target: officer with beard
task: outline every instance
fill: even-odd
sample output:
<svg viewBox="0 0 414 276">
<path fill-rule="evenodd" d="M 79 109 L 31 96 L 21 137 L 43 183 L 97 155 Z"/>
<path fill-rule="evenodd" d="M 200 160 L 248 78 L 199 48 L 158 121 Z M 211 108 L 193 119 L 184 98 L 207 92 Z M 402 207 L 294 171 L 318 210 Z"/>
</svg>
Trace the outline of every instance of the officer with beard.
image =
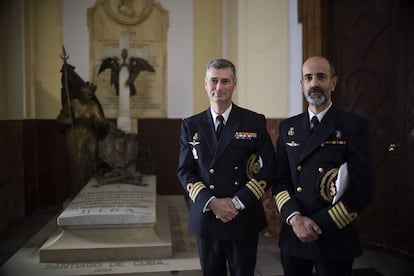
<svg viewBox="0 0 414 276">
<path fill-rule="evenodd" d="M 301 82 L 303 93 L 308 103 L 308 109 L 303 113 L 287 119 L 280 123 L 276 153 L 278 174 L 276 182 L 271 189 L 283 220 L 279 241 L 283 268 L 286 276 L 298 275 L 302 276 L 311 275 L 314 267 L 320 276 L 334 276 L 351 275 L 354 258 L 362 254 L 362 248 L 355 227 L 356 220 L 362 211 L 366 208 L 372 197 L 374 184 L 372 155 L 367 132 L 367 122 L 354 114 L 340 110 L 333 105 L 331 95 L 337 83 L 337 79 L 333 65 L 325 57 L 315 56 L 306 60 L 302 67 Z"/>
</svg>

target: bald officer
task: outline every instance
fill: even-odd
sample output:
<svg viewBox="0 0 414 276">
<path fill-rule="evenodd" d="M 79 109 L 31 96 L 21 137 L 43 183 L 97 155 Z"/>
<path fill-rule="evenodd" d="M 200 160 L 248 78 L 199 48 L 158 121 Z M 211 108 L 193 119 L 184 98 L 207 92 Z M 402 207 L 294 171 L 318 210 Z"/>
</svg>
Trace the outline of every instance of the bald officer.
<svg viewBox="0 0 414 276">
<path fill-rule="evenodd" d="M 315 266 L 319 276 L 334 276 L 351 275 L 353 258 L 362 254 L 362 249 L 355 227 L 355 221 L 370 201 L 373 193 L 373 162 L 367 132 L 366 122 L 355 115 L 340 110 L 333 105 L 331 95 L 335 88 L 337 81 L 334 68 L 326 58 L 317 56 L 309 58 L 303 65 L 301 82 L 304 95 L 309 105 L 307 110 L 303 113 L 283 121 L 280 125 L 276 152 L 278 168 L 278 178 L 272 190 L 283 221 L 279 242 L 285 276 L 312 276 L 312 270 Z"/>
</svg>

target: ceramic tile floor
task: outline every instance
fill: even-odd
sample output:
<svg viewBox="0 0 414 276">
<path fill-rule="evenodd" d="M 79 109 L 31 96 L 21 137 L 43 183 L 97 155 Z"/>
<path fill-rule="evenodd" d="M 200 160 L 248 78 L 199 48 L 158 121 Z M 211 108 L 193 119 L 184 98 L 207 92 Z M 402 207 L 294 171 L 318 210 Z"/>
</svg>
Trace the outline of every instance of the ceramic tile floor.
<svg viewBox="0 0 414 276">
<path fill-rule="evenodd" d="M 56 214 L 59 210 L 49 209 L 38 213 L 11 227 L 9 231 L 0 238 L 0 266 L 5 262 L 32 236 Z M 402 259 L 378 252 L 370 251 L 366 251 L 363 256 L 356 259 L 354 265 L 355 268 L 373 268 L 383 276 L 414 276 L 414 265 L 413 260 Z M 283 272 L 280 261 L 280 253 L 277 238 L 261 237 L 259 241 L 257 263 L 255 276 L 282 276 Z"/>
</svg>

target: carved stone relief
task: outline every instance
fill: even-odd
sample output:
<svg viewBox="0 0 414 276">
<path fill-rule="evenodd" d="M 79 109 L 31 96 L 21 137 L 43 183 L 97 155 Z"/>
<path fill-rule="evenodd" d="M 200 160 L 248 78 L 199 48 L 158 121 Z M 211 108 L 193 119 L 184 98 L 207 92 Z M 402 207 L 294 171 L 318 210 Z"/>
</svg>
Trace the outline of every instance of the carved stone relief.
<svg viewBox="0 0 414 276">
<path fill-rule="evenodd" d="M 97 0 L 94 6 L 88 9 L 88 20 L 90 56 L 90 76 L 92 82 L 98 86 L 96 93 L 100 100 L 107 118 L 117 118 L 119 114 L 119 98 L 115 87 L 111 82 L 111 70 L 106 70 L 98 74 L 100 66 L 105 58 L 116 57 L 122 62 L 121 49 L 127 49 L 128 55 L 125 61 L 125 67 L 130 58 L 138 58 L 145 59 L 154 68 L 156 72 L 142 71 L 134 80 L 133 85 L 136 89 L 136 93 L 132 93 L 129 99 L 130 115 L 133 120 L 139 118 L 166 117 L 167 113 L 166 73 L 167 63 L 167 34 L 169 17 L 168 12 L 153 0 Z"/>
</svg>

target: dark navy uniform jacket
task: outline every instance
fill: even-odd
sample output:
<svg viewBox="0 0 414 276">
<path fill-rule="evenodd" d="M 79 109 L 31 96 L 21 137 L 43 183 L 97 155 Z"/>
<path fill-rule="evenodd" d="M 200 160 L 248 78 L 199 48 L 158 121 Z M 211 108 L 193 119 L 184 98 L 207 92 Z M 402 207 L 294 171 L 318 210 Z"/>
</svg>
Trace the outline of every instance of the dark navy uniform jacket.
<svg viewBox="0 0 414 276">
<path fill-rule="evenodd" d="M 233 104 L 232 108 L 219 142 L 216 141 L 214 123 L 209 109 L 183 120 L 181 125 L 180 152 L 179 164 L 177 174 L 185 190 L 188 194 L 190 203 L 189 222 L 189 229 L 197 236 L 203 238 L 210 238 L 215 237 L 221 240 L 227 240 L 247 236 L 262 230 L 267 224 L 262 204 L 261 198 L 274 181 L 276 172 L 274 154 L 274 148 L 266 128 L 266 121 L 264 116 Z M 223 223 L 215 217 L 212 211 L 202 212 L 207 202 L 212 196 L 219 198 L 237 196 L 246 208 L 240 211 L 239 215 L 231 222 Z M 256 157 L 258 153 L 262 160 L 262 167 L 260 168 Z"/>
<path fill-rule="evenodd" d="M 309 125 L 309 116 L 307 111 L 301 114 L 285 120 L 279 125 L 279 134 L 276 151 L 278 170 L 278 176 L 275 184 L 272 188 L 275 199 L 283 221 L 279 242 L 281 249 L 286 254 L 314 260 L 330 260 L 352 258 L 363 253 L 355 227 L 355 220 L 370 201 L 373 191 L 373 161 L 367 131 L 367 125 L 364 120 L 350 113 L 341 111 L 332 106 L 312 134 Z M 286 218 L 295 211 L 299 211 L 303 215 L 310 217 L 320 226 L 323 233 L 317 241 L 312 243 L 303 243 L 294 234 L 291 226 L 286 223 Z M 346 162 L 348 167 L 348 185 L 339 201 L 332 203 L 336 192 L 335 183 L 339 167 Z"/>
</svg>

